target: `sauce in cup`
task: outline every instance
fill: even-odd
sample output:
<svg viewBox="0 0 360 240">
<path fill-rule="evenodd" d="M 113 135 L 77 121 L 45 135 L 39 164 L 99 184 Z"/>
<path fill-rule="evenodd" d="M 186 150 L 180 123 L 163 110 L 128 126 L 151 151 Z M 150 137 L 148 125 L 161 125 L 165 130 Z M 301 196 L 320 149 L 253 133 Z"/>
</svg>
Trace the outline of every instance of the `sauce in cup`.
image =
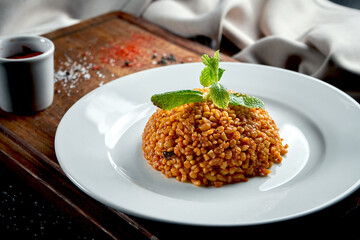
<svg viewBox="0 0 360 240">
<path fill-rule="evenodd" d="M 22 59 L 34 57 L 39 55 L 43 54 L 43 52 L 39 52 L 31 50 L 29 47 L 23 46 L 22 47 L 22 52 L 5 58 L 10 59 Z"/>
</svg>

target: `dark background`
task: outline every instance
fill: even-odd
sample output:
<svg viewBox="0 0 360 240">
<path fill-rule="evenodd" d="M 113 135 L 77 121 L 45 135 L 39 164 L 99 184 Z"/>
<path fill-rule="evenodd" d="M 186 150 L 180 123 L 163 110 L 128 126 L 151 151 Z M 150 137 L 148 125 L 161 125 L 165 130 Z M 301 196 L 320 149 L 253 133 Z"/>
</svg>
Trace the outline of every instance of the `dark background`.
<svg viewBox="0 0 360 240">
<path fill-rule="evenodd" d="M 17 238 L 18 239 L 49 239 L 53 240 L 68 239 L 83 239 L 96 239 L 91 233 L 82 228 L 78 222 L 74 220 L 68 215 L 62 212 L 49 202 L 42 196 L 17 177 L 15 174 L 7 170 L 4 165 L 0 162 L 0 239 L 4 240 Z M 338 227 L 355 228 L 360 218 L 360 213 L 357 211 L 349 216 L 345 215 L 333 220 Z M 333 0 L 331 1 L 349 7 L 360 9 L 360 1 L 356 0 Z M 341 211 L 341 202 L 332 207 Z M 289 235 L 291 240 L 294 235 Z M 311 235 L 309 232 L 309 239 L 311 239 Z M 316 214 L 321 216 L 321 212 Z M 305 229 L 299 229 L 300 232 Z"/>
</svg>

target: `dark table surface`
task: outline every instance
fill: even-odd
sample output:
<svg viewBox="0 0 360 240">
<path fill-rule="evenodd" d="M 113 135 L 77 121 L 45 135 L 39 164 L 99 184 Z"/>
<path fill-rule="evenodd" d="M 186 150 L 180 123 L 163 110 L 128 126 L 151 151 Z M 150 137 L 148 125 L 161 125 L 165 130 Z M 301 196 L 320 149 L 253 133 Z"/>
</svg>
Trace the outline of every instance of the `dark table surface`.
<svg viewBox="0 0 360 240">
<path fill-rule="evenodd" d="M 56 240 L 65 239 L 98 239 L 90 232 L 83 228 L 80 223 L 67 214 L 59 210 L 55 206 L 13 173 L 6 168 L 0 161 L 0 239 L 14 239 L 14 237 L 19 237 L 16 239 L 52 239 Z M 347 198 L 330 207 L 335 212 L 339 212 L 338 216 L 328 218 L 323 210 L 312 214 L 314 219 L 319 219 L 319 226 L 311 226 L 307 229 L 296 229 L 296 225 L 300 225 L 308 219 L 304 217 L 288 221 L 288 223 L 280 225 L 276 224 L 264 225 L 260 227 L 255 227 L 246 228 L 247 233 L 252 232 L 256 235 L 266 231 L 266 236 L 270 238 L 275 237 L 279 239 L 291 238 L 279 235 L 277 227 L 290 230 L 295 230 L 297 235 L 309 236 L 310 240 L 312 235 L 312 230 L 318 230 L 323 231 L 323 237 L 331 237 L 335 234 L 342 234 L 341 239 L 360 239 L 357 229 L 359 225 L 360 213 L 359 201 L 350 200 L 351 198 Z M 360 1 L 346 0 L 331 0 L 334 2 L 346 6 L 360 9 Z M 353 209 L 345 211 L 345 206 L 353 205 Z M 223 50 L 230 52 L 236 50 L 231 48 Z M 359 196 L 359 189 L 353 195 Z M 324 218 L 326 220 L 324 225 Z"/>
</svg>

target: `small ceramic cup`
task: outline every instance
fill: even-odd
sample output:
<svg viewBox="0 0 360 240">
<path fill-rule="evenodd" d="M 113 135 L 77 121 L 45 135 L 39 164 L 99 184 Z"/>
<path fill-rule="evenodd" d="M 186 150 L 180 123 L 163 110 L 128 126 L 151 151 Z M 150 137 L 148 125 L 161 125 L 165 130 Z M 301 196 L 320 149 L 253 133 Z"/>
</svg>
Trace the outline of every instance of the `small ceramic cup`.
<svg viewBox="0 0 360 240">
<path fill-rule="evenodd" d="M 9 112 L 25 114 L 37 112 L 43 110 L 51 105 L 53 101 L 54 91 L 54 45 L 49 39 L 38 36 L 13 36 L 15 37 L 0 38 L 0 108 L 5 111 Z"/>
</svg>

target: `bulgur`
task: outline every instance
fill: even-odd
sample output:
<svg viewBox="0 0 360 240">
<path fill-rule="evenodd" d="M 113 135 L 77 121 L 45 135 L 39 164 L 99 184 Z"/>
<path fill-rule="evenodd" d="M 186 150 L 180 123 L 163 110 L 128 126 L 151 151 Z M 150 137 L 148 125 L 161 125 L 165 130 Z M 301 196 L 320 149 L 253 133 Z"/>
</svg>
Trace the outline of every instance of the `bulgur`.
<svg viewBox="0 0 360 240">
<path fill-rule="evenodd" d="M 275 163 L 280 163 L 287 152 L 287 145 L 283 146 L 276 124 L 265 109 L 251 108 L 240 106 L 229 106 L 224 109 L 217 108 L 211 101 L 186 104 L 171 110 L 163 110 L 159 108 L 150 118 L 145 127 L 142 137 L 143 141 L 142 146 L 144 156 L 153 168 L 160 171 L 168 178 L 173 177 L 182 182 L 190 182 L 196 185 L 221 187 L 225 184 L 247 181 L 249 177 L 268 175 L 272 171 L 268 169 Z M 197 89 L 207 94 L 208 88 Z"/>
</svg>

